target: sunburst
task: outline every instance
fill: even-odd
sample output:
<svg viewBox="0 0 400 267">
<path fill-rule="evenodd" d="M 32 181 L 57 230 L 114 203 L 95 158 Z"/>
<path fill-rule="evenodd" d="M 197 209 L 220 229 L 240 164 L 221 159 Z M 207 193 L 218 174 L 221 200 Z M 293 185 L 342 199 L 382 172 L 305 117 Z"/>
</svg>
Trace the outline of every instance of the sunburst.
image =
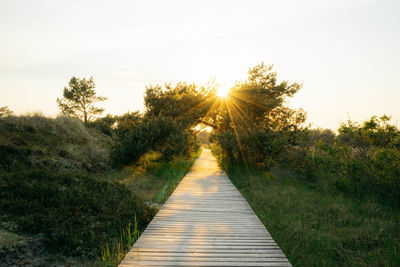
<svg viewBox="0 0 400 267">
<path fill-rule="evenodd" d="M 218 97 L 222 98 L 226 98 L 229 94 L 230 92 L 230 88 L 225 86 L 222 86 L 218 88 L 216 93 Z"/>
</svg>

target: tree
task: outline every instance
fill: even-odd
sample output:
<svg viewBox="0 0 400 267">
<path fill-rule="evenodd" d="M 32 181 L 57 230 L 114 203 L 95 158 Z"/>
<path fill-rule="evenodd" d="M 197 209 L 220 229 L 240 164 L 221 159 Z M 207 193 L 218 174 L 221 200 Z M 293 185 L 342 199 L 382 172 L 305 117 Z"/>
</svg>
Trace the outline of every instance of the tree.
<svg viewBox="0 0 400 267">
<path fill-rule="evenodd" d="M 208 113 L 209 115 L 208 121 L 215 125 L 211 138 L 215 142 L 221 147 L 223 152 L 228 159 L 236 161 L 247 161 L 261 167 L 270 166 L 273 159 L 277 158 L 285 146 L 291 145 L 295 145 L 297 141 L 298 132 L 302 130 L 301 126 L 304 122 L 306 118 L 305 112 L 301 109 L 295 110 L 288 107 L 287 100 L 300 90 L 302 85 L 298 83 L 290 83 L 286 81 L 277 82 L 277 73 L 273 71 L 273 65 L 268 66 L 262 63 L 249 69 L 247 81 L 242 82 L 238 82 L 231 88 L 228 96 L 217 103 L 212 111 Z"/>
<path fill-rule="evenodd" d="M 77 117 L 83 120 L 85 125 L 97 115 L 101 114 L 104 110 L 103 108 L 99 108 L 92 105 L 96 102 L 103 101 L 107 99 L 106 97 L 97 96 L 95 90 L 95 84 L 92 76 L 89 80 L 85 79 L 86 78 L 81 79 L 74 77 L 72 77 L 69 82 L 69 87 L 64 87 L 63 96 L 61 99 L 57 98 L 57 104 L 60 109 L 62 114 L 69 116 Z"/>
<path fill-rule="evenodd" d="M 212 86 L 203 86 L 199 87 L 194 84 L 188 84 L 184 82 L 178 82 L 174 88 L 171 84 L 166 84 L 164 88 L 158 85 L 156 86 L 148 86 L 144 97 L 146 110 L 146 117 L 148 118 L 162 116 L 167 117 L 171 117 L 179 122 L 189 128 L 199 124 L 211 106 L 210 97 L 213 89 Z"/>
<path fill-rule="evenodd" d="M 13 111 L 12 111 L 7 107 L 9 106 L 2 106 L 4 107 L 0 107 L 0 117 L 5 117 L 13 115 Z"/>
</svg>

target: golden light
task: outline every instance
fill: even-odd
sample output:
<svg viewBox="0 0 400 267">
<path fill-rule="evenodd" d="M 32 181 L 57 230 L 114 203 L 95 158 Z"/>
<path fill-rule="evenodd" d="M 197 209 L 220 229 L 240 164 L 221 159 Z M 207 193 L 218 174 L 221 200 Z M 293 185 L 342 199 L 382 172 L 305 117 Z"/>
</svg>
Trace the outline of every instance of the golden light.
<svg viewBox="0 0 400 267">
<path fill-rule="evenodd" d="M 217 91 L 217 96 L 218 96 L 222 98 L 223 98 L 227 97 L 230 91 L 230 88 L 225 86 L 222 86 L 218 88 Z"/>
</svg>

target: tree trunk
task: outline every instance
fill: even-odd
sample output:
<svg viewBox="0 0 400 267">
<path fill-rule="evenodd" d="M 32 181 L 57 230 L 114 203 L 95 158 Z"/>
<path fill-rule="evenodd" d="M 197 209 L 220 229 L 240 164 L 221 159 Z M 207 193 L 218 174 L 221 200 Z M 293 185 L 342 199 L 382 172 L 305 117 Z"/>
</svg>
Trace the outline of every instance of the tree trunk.
<svg viewBox="0 0 400 267">
<path fill-rule="evenodd" d="M 87 114 L 86 109 L 83 110 L 84 118 L 84 124 L 87 125 Z"/>
</svg>

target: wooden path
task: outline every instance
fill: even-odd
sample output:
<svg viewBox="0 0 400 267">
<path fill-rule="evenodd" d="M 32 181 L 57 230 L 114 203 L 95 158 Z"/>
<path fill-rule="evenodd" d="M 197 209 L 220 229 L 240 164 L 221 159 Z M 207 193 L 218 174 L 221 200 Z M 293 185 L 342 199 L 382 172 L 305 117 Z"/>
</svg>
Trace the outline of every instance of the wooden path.
<svg viewBox="0 0 400 267">
<path fill-rule="evenodd" d="M 224 172 L 219 169 L 215 159 L 209 150 L 204 150 L 193 166 L 191 172 L 186 175 L 169 199 L 163 206 L 119 266 L 291 266 L 281 250 L 274 241 L 264 226 L 259 220 L 247 202 L 233 185 Z"/>
</svg>

